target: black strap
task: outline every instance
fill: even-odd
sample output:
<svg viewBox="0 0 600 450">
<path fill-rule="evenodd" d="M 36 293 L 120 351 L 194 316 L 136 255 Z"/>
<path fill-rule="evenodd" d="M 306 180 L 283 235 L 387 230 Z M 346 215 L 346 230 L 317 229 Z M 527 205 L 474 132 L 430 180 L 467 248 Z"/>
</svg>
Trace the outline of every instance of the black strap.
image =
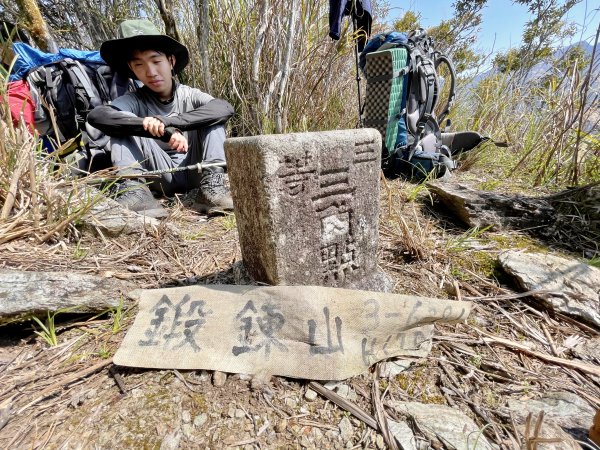
<svg viewBox="0 0 600 450">
<path fill-rule="evenodd" d="M 443 108 L 442 108 L 439 116 L 437 119 L 438 123 L 440 126 L 448 114 L 454 100 L 455 95 L 455 91 L 456 77 L 455 69 L 450 59 L 446 55 L 439 54 L 435 60 L 435 66 L 436 72 L 441 64 L 446 64 L 449 70 L 450 74 L 450 90 L 447 101 Z"/>
<path fill-rule="evenodd" d="M 408 67 L 404 67 L 404 68 L 387 74 L 371 77 L 367 77 L 367 81 L 370 82 L 378 82 L 385 81 L 397 78 L 404 75 L 409 72 L 408 71 Z"/>
<path fill-rule="evenodd" d="M 376 119 L 365 119 L 363 122 L 364 126 L 385 126 L 388 124 L 388 120 Z"/>
</svg>

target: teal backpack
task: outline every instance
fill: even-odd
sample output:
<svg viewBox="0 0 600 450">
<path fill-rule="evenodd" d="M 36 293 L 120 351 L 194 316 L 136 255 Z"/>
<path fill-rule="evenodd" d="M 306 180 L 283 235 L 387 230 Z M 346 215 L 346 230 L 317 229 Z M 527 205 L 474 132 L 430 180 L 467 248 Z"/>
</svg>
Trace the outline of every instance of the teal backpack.
<svg viewBox="0 0 600 450">
<path fill-rule="evenodd" d="M 473 148 L 487 139 L 475 132 L 453 133 L 443 133 L 440 126 L 446 120 L 455 95 L 455 72 L 452 60 L 435 49 L 433 39 L 422 29 L 410 33 L 392 32 L 378 34 L 369 41 L 361 54 L 359 64 L 367 79 L 366 98 L 362 122 L 364 126 L 378 129 L 383 136 L 382 167 L 386 176 L 400 176 L 419 180 L 447 176 L 458 166 L 452 156 Z M 437 117 L 435 113 L 445 83 L 450 83 L 447 87 L 447 97 Z M 443 81 L 438 74 L 441 66 L 446 66 L 448 76 Z"/>
</svg>

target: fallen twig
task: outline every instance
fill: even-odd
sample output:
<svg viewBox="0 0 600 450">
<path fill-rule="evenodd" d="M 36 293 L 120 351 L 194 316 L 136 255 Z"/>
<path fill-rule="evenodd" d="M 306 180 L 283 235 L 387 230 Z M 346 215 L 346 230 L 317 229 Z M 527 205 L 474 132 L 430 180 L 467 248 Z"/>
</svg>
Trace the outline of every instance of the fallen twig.
<svg viewBox="0 0 600 450">
<path fill-rule="evenodd" d="M 375 430 L 379 432 L 379 427 L 376 420 L 356 405 L 348 401 L 334 392 L 329 390 L 319 383 L 313 381 L 309 383 L 309 387 L 337 405 L 341 408 L 350 413 L 355 417 L 363 422 Z"/>
<path fill-rule="evenodd" d="M 18 416 L 27 409 L 43 400 L 49 396 L 54 394 L 59 389 L 81 378 L 84 378 L 93 373 L 103 368 L 112 363 L 112 359 L 107 359 L 109 360 L 102 361 L 92 366 L 79 371 L 72 374 L 45 389 L 32 401 L 20 409 L 17 413 Z"/>
<path fill-rule="evenodd" d="M 545 335 L 549 345 L 552 351 L 553 355 L 558 357 L 560 355 L 559 354 L 552 338 L 546 326 L 542 323 L 540 323 L 541 328 Z"/>
<path fill-rule="evenodd" d="M 114 365 L 109 368 L 109 372 L 112 376 L 119 389 L 123 395 L 127 395 L 128 393 L 124 382 L 122 377 L 121 376 L 116 370 Z"/>
<path fill-rule="evenodd" d="M 398 450 L 398 446 L 396 440 L 389 430 L 387 418 L 379 390 L 378 373 L 376 369 L 373 375 L 371 395 L 377 422 L 382 435 L 387 446 L 392 450 Z"/>
<path fill-rule="evenodd" d="M 479 301 L 484 300 L 488 301 L 507 300 L 511 300 L 530 296 L 537 295 L 559 295 L 556 292 L 548 290 L 532 290 L 527 292 L 512 294 L 508 294 L 490 297 L 489 296 L 475 297 L 464 297 L 464 300 L 469 301 Z"/>
<path fill-rule="evenodd" d="M 518 350 L 524 353 L 542 360 L 550 362 L 567 367 L 574 368 L 593 375 L 600 376 L 600 367 L 593 365 L 565 359 L 548 355 L 532 350 L 525 345 L 506 339 L 491 335 L 473 326 L 475 330 L 488 337 L 483 339 L 486 343 L 503 345 L 510 348 Z"/>
</svg>

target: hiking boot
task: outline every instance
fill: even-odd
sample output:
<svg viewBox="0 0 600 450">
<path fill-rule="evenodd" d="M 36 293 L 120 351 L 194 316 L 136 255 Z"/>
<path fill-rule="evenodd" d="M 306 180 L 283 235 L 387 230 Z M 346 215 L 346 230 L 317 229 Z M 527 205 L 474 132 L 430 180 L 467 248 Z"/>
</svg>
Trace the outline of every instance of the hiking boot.
<svg viewBox="0 0 600 450">
<path fill-rule="evenodd" d="M 215 168 L 211 170 L 205 170 L 202 174 L 200 182 L 198 196 L 196 200 L 201 211 L 209 215 L 218 214 L 225 214 L 233 211 L 233 203 L 229 188 L 226 185 L 227 177 L 222 168 Z"/>
<path fill-rule="evenodd" d="M 113 188 L 114 197 L 117 202 L 122 206 L 141 215 L 158 219 L 166 217 L 168 213 L 154 197 L 147 185 L 137 180 L 126 180 L 116 184 Z"/>
</svg>

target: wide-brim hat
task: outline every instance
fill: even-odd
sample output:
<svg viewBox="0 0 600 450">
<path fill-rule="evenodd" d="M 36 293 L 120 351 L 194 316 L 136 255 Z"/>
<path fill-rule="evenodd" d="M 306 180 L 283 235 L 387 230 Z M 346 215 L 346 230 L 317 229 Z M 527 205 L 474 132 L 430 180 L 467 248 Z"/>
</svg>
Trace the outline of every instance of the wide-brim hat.
<svg viewBox="0 0 600 450">
<path fill-rule="evenodd" d="M 122 22 L 119 26 L 117 39 L 105 41 L 100 48 L 100 55 L 109 66 L 115 71 L 131 77 L 133 74 L 128 65 L 128 60 L 133 50 L 138 49 L 148 50 L 150 49 L 160 51 L 167 54 L 175 56 L 175 64 L 173 68 L 174 75 L 180 73 L 187 65 L 189 61 L 189 53 L 187 47 L 171 37 L 161 34 L 153 23 L 144 19 L 137 20 L 127 20 Z"/>
</svg>

